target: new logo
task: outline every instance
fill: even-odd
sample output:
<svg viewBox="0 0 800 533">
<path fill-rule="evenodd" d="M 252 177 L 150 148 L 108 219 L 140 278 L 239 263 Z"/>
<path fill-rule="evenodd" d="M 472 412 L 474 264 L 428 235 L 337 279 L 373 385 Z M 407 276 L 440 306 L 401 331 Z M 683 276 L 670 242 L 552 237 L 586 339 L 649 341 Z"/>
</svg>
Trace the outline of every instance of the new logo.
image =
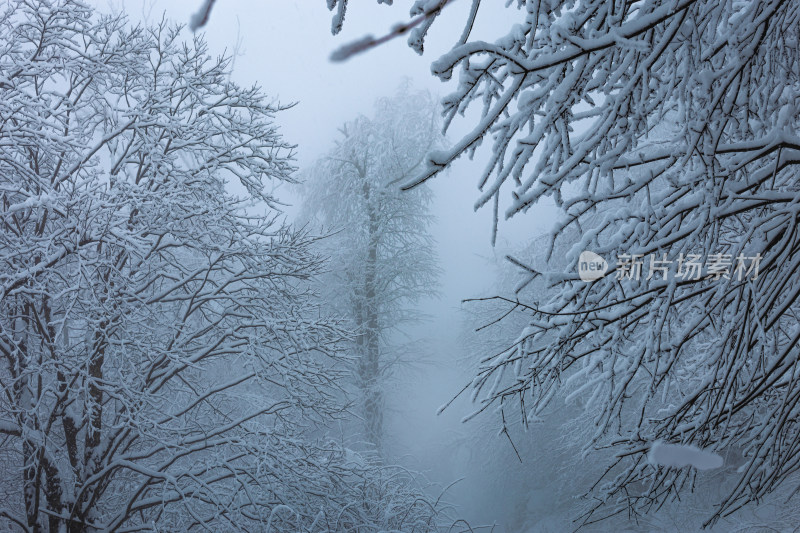
<svg viewBox="0 0 800 533">
<path fill-rule="evenodd" d="M 595 253 L 587 250 L 582 252 L 579 257 L 578 266 L 578 273 L 581 280 L 585 282 L 594 281 L 603 277 L 606 273 L 608 269 L 608 264 L 602 257 Z"/>
</svg>

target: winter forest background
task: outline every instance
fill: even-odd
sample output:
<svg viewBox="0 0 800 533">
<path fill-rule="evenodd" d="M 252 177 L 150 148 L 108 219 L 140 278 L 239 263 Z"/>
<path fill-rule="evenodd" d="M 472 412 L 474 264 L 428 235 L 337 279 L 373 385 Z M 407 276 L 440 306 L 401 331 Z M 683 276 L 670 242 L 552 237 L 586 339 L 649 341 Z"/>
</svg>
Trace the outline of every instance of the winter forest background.
<svg viewBox="0 0 800 533">
<path fill-rule="evenodd" d="M 215 0 L 145 1 L 3 0 L 0 14 L 0 530 L 31 532 L 272 531 L 797 531 L 800 452 L 799 190 L 800 3 L 790 0 L 423 0 L 405 3 Z"/>
</svg>

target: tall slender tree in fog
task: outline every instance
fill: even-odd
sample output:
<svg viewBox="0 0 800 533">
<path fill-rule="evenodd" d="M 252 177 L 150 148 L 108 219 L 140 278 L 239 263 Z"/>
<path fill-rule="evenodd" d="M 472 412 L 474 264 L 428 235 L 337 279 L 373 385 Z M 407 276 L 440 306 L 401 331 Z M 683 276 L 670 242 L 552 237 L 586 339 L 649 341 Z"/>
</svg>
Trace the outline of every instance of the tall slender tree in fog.
<svg viewBox="0 0 800 533">
<path fill-rule="evenodd" d="M 266 99 L 258 87 L 244 88 L 228 81 L 227 59 L 211 60 L 201 39 L 181 42 L 178 28 L 166 25 L 129 28 L 122 17 L 98 17 L 80 1 L 11 0 L 0 11 L 0 470 L 0 528 L 21 531 L 232 531 L 433 530 L 438 511 L 391 470 L 373 468 L 323 437 L 326 423 L 342 415 L 344 408 L 337 399 L 344 357 L 337 349 L 344 338 L 338 323 L 324 316 L 308 284 L 321 268 L 308 235 L 276 223 L 275 198 L 266 192 L 269 181 L 292 181 L 292 148 L 278 135 L 273 116 L 282 108 Z"/>
<path fill-rule="evenodd" d="M 308 171 L 304 203 L 306 212 L 336 233 L 327 239 L 331 271 L 327 278 L 328 298 L 349 321 L 356 332 L 354 348 L 357 359 L 354 373 L 360 398 L 360 414 L 364 420 L 364 437 L 380 450 L 383 433 L 383 388 L 387 374 L 395 363 L 402 360 L 410 347 L 399 344 L 394 335 L 417 316 L 412 305 L 421 297 L 435 291 L 437 269 L 433 243 L 428 230 L 432 219 L 429 210 L 431 192 L 425 187 L 403 193 L 399 186 L 424 167 L 424 158 L 429 150 L 439 148 L 443 143 L 434 99 L 426 92 L 413 92 L 403 85 L 394 96 L 377 100 L 373 119 L 362 115 L 343 125 L 334 148 Z"/>
<path fill-rule="evenodd" d="M 425 35 L 441 18 L 466 16 L 464 30 L 454 47 L 432 63 L 433 74 L 445 81 L 458 77 L 454 92 L 443 100 L 447 125 L 472 106 L 481 113 L 467 134 L 450 149 L 431 154 L 426 169 L 404 184 L 412 188 L 439 173 L 458 157 L 472 154 L 485 141 L 492 146 L 488 163 L 480 179 L 478 205 L 493 204 L 497 214 L 501 193 L 509 200 L 505 218 L 533 211 L 543 199 L 552 199 L 563 213 L 553 235 L 574 227 L 583 235 L 568 255 L 572 271 L 546 277 L 557 290 L 548 297 L 523 301 L 531 321 L 501 354 L 485 359 L 473 384 L 480 403 L 498 406 L 522 399 L 524 417 L 539 414 L 567 378 L 581 385 L 596 427 L 585 439 L 588 448 L 609 446 L 617 451 L 601 482 L 594 487 L 595 518 L 618 512 L 644 513 L 693 486 L 699 467 L 719 466 L 714 450 L 723 455 L 729 491 L 709 513 L 710 522 L 766 495 L 795 474 L 800 460 L 800 305 L 800 235 L 797 231 L 800 77 L 800 3 L 782 0 L 521 0 L 507 3 L 511 29 L 492 42 L 471 38 L 488 3 L 436 0 L 415 2 L 410 23 L 396 26 L 389 36 L 410 31 L 409 43 L 420 53 Z M 579 252 L 590 248 L 610 262 L 608 275 L 589 284 L 575 273 Z M 334 53 L 341 60 L 386 40 L 365 38 Z M 332 0 L 327 7 L 335 9 L 334 32 L 341 28 L 347 0 Z M 644 261 L 642 276 L 632 276 L 637 259 Z M 689 459 L 672 459 L 669 450 L 683 450 Z M 536 278 L 547 274 L 531 267 L 526 274 Z M 687 446 L 674 449 L 658 442 Z"/>
</svg>

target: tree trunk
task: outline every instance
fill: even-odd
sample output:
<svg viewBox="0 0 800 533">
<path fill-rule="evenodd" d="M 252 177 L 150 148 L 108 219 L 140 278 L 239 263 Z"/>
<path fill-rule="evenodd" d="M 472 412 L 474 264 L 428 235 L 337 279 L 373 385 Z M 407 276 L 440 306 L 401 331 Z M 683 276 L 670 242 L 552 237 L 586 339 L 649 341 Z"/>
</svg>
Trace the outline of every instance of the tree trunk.
<svg viewBox="0 0 800 533">
<path fill-rule="evenodd" d="M 383 402 L 380 379 L 380 339 L 378 309 L 376 294 L 377 274 L 376 270 L 377 254 L 377 237 L 373 232 L 377 226 L 377 222 L 374 218 L 374 213 L 370 212 L 370 238 L 368 250 L 368 259 L 365 275 L 365 293 L 366 297 L 364 359 L 363 363 L 364 373 L 362 378 L 366 386 L 364 400 L 365 420 L 367 439 L 380 451 L 382 447 L 383 427 Z"/>
<path fill-rule="evenodd" d="M 364 301 L 361 327 L 363 328 L 359 369 L 362 390 L 363 412 L 366 440 L 373 445 L 378 453 L 382 452 L 383 429 L 383 399 L 380 380 L 380 330 L 377 288 L 377 269 L 379 234 L 378 215 L 372 203 L 370 186 L 366 172 L 361 171 L 367 215 L 367 252 L 364 279 Z"/>
</svg>

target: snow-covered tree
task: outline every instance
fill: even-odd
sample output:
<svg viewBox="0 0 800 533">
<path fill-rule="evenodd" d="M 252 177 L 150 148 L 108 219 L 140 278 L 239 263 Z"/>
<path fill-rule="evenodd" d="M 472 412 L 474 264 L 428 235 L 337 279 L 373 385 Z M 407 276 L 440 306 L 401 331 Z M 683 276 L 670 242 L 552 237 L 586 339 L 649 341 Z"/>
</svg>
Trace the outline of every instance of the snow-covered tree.
<svg viewBox="0 0 800 533">
<path fill-rule="evenodd" d="M 279 136 L 273 117 L 282 107 L 269 101 L 258 87 L 245 88 L 229 81 L 226 58 L 211 59 L 201 38 L 184 43 L 170 24 L 130 27 L 122 17 L 98 16 L 78 0 L 11 0 L 0 8 L 0 478 L 0 528 L 27 532 L 136 531 L 269 531 L 434 530 L 440 509 L 416 492 L 403 471 L 375 467 L 325 437 L 325 424 L 344 413 L 339 391 L 348 360 L 339 349 L 349 334 L 321 312 L 311 284 L 322 264 L 309 235 L 281 224 L 269 183 L 292 180 L 292 147 Z"/>
<path fill-rule="evenodd" d="M 583 454 L 586 442 L 591 439 L 600 404 L 587 407 L 581 380 L 565 380 L 543 410 L 533 417 L 516 417 L 520 404 L 507 401 L 499 413 L 502 424 L 499 432 L 495 417 L 480 416 L 475 412 L 457 440 L 449 443 L 467 457 L 463 464 L 471 484 L 482 488 L 482 492 L 462 491 L 466 508 L 513 531 L 561 531 L 574 529 L 585 511 L 591 509 L 594 502 L 584 497 L 587 488 L 597 481 L 616 453 L 612 447 Z M 520 275 L 520 268 L 533 267 L 539 270 L 566 270 L 566 254 L 580 235 L 575 230 L 561 233 L 546 262 L 550 240 L 546 234 L 536 238 L 521 248 L 510 250 L 497 249 L 496 263 L 497 273 L 491 278 L 493 286 L 483 291 L 484 296 L 471 298 L 463 309 L 465 331 L 460 335 L 462 359 L 458 365 L 473 374 L 488 357 L 506 351 L 509 338 L 515 338 L 530 322 L 530 314 L 523 302 L 547 299 L 548 285 L 541 275 L 533 279 Z M 635 517 L 636 530 L 657 531 L 698 530 L 719 498 L 737 481 L 735 472 L 715 468 L 698 479 L 693 493 L 682 493 L 679 501 L 667 502 L 649 515 Z M 789 499 L 794 483 L 786 483 L 782 488 L 759 502 L 758 508 L 746 509 L 718 521 L 712 531 L 750 530 L 768 526 L 776 530 L 792 529 L 798 515 Z M 630 517 L 624 513 L 592 525 L 584 525 L 580 531 L 630 531 Z M 688 448 L 689 458 L 698 451 Z M 493 404 L 485 403 L 481 406 L 491 410 Z M 710 452 L 699 453 L 701 458 Z"/>
<path fill-rule="evenodd" d="M 722 454 L 725 468 L 737 480 L 708 517 L 711 522 L 772 491 L 796 471 L 800 456 L 800 321 L 797 316 L 800 293 L 800 235 L 797 231 L 800 79 L 800 3 L 782 0 L 519 0 L 506 3 L 513 25 L 493 42 L 473 38 L 482 12 L 489 4 L 473 1 L 428 0 L 415 2 L 410 23 L 396 26 L 386 38 L 366 38 L 341 48 L 333 57 L 340 60 L 408 31 L 410 45 L 421 53 L 425 35 L 438 19 L 466 15 L 464 30 L 454 47 L 432 63 L 432 72 L 444 81 L 459 78 L 454 91 L 443 100 L 447 126 L 462 113 L 472 129 L 450 149 L 431 153 L 425 170 L 404 185 L 411 188 L 438 174 L 460 155 L 472 155 L 485 141 L 491 145 L 488 163 L 479 181 L 479 206 L 508 201 L 505 218 L 534 211 L 543 199 L 552 199 L 564 214 L 552 233 L 574 228 L 582 235 L 568 256 L 570 270 L 553 274 L 529 267 L 527 275 L 545 278 L 556 290 L 545 299 L 524 301 L 531 319 L 505 352 L 485 360 L 473 384 L 481 403 L 499 406 L 513 399 L 523 400 L 525 416 L 536 416 L 564 383 L 579 384 L 595 417 L 587 447 L 612 447 L 616 457 L 594 492 L 597 508 L 591 519 L 617 512 L 644 513 L 692 486 L 698 470 L 647 460 L 654 442 L 692 445 Z M 591 250 L 610 262 L 608 275 L 589 284 L 576 276 L 580 251 Z M 327 7 L 335 10 L 334 31 L 341 27 L 347 1 L 331 0 Z M 629 275 L 638 259 L 645 264 L 638 280 Z"/>
<path fill-rule="evenodd" d="M 373 118 L 360 116 L 342 126 L 341 135 L 334 147 L 307 172 L 304 194 L 304 211 L 318 223 L 334 232 L 325 242 L 331 271 L 326 278 L 327 298 L 357 332 L 353 348 L 357 360 L 354 373 L 360 398 L 360 415 L 364 421 L 364 438 L 380 450 L 383 433 L 383 389 L 387 375 L 395 364 L 417 348 L 398 342 L 397 333 L 418 317 L 413 305 L 419 298 L 433 293 L 438 269 L 428 228 L 432 220 L 429 209 L 433 193 L 425 186 L 404 193 L 399 186 L 423 167 L 426 153 L 443 145 L 435 101 L 428 92 L 411 90 L 404 84 L 394 96 L 376 101 Z"/>
</svg>

